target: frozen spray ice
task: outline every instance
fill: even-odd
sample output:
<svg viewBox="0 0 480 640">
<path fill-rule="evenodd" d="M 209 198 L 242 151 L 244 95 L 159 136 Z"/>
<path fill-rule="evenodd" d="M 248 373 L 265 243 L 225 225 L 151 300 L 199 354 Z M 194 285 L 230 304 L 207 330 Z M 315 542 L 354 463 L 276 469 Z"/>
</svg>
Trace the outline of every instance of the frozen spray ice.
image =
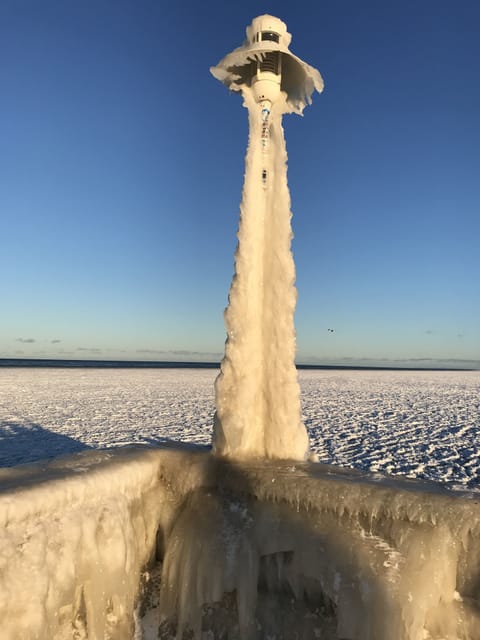
<svg viewBox="0 0 480 640">
<path fill-rule="evenodd" d="M 291 53 L 288 48 L 291 39 L 282 20 L 265 14 L 255 19 L 247 30 L 247 41 L 211 69 L 213 75 L 230 89 L 241 93 L 249 115 L 249 135 L 234 274 L 225 315 L 227 337 L 224 356 L 216 383 L 216 410 L 213 440 L 214 451 L 219 455 L 238 458 L 255 457 L 305 459 L 308 453 L 308 435 L 301 420 L 300 393 L 294 361 L 295 347 L 294 311 L 296 302 L 295 269 L 291 248 L 292 240 L 290 198 L 287 181 L 287 155 L 282 124 L 283 113 L 302 113 L 314 90 L 322 91 L 324 84 L 319 73 Z"/>
</svg>

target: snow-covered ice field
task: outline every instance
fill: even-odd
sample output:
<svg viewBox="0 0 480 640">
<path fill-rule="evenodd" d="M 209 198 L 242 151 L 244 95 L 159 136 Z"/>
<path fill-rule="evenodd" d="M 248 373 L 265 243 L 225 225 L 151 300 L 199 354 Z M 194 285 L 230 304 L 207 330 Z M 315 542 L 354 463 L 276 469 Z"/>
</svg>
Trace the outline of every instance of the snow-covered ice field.
<svg viewBox="0 0 480 640">
<path fill-rule="evenodd" d="M 480 490 L 480 372 L 342 371 L 300 370 L 299 374 L 304 419 L 309 431 L 312 450 L 318 454 L 320 461 L 342 466 L 429 479 L 447 484 L 450 488 Z M 114 447 L 140 443 L 153 444 L 168 440 L 179 440 L 210 445 L 214 408 L 214 381 L 218 371 L 205 369 L 98 369 L 0 368 L 0 466 L 10 466 L 90 448 Z"/>
</svg>

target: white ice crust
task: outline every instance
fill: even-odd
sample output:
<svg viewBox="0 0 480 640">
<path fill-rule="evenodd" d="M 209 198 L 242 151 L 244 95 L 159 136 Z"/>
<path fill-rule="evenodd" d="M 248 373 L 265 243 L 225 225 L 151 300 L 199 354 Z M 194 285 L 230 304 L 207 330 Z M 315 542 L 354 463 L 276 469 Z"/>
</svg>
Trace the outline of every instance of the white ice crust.
<svg viewBox="0 0 480 640">
<path fill-rule="evenodd" d="M 279 636 L 301 623 L 304 637 L 355 640 L 479 639 L 479 611 L 480 505 L 473 495 L 452 494 L 432 484 L 390 479 L 313 464 L 268 461 L 234 464 L 194 449 L 142 448 L 83 453 L 47 463 L 4 470 L 0 485 L 0 613 L 2 640 L 153 639 L 141 627 L 141 574 L 154 560 L 156 550 L 164 558 L 160 607 L 153 612 L 156 623 L 196 631 L 197 639 L 206 604 L 214 609 L 227 591 L 234 599 L 238 638 L 267 637 L 266 632 L 255 637 L 257 626 L 265 624 Z M 323 616 L 288 617 L 280 605 L 283 591 L 293 599 L 324 603 Z M 271 589 L 274 621 L 261 609 Z"/>
<path fill-rule="evenodd" d="M 224 358 L 221 364 L 221 373 L 216 382 L 216 411 L 213 441 L 214 451 L 220 455 L 239 458 L 247 457 L 305 459 L 308 451 L 308 436 L 301 419 L 300 392 L 295 365 L 296 339 L 294 325 L 294 312 L 296 303 L 295 268 L 291 248 L 292 238 L 290 200 L 287 182 L 286 151 L 281 118 L 283 103 L 275 103 L 270 114 L 269 155 L 263 153 L 261 142 L 262 118 L 249 87 L 242 90 L 249 115 L 250 130 L 235 263 L 235 272 L 230 289 L 228 306 L 225 312 L 227 335 Z M 268 177 L 268 185 L 265 189 L 261 178 L 264 168 Z"/>
<path fill-rule="evenodd" d="M 291 60 L 284 83 L 286 96 L 284 112 L 293 112 L 301 114 L 306 106 L 312 103 L 312 95 L 315 90 L 319 92 L 323 91 L 324 83 L 319 71 L 293 54 L 288 47 L 291 37 L 287 32 L 286 25 L 279 19 L 265 14 L 255 19 L 247 29 L 247 38 L 244 44 L 225 56 L 216 66 L 211 67 L 211 73 L 229 89 L 242 93 L 245 87 L 242 70 L 252 62 L 260 58 L 268 51 L 278 51 Z M 281 35 L 279 43 L 269 41 L 252 44 L 251 37 L 257 23 L 262 23 L 274 25 Z"/>
<path fill-rule="evenodd" d="M 241 92 L 249 118 L 249 138 L 245 164 L 245 175 L 235 261 L 235 272 L 230 289 L 228 306 L 225 313 L 227 337 L 220 375 L 216 382 L 216 409 L 213 442 L 214 453 L 232 458 L 254 457 L 305 460 L 309 449 L 307 432 L 301 420 L 300 393 L 294 361 L 296 347 L 294 316 L 296 302 L 295 269 L 291 248 L 292 240 L 290 198 L 287 180 L 287 156 L 281 115 L 294 111 L 300 113 L 310 101 L 314 89 L 321 91 L 323 83 L 317 71 L 291 54 L 288 49 L 290 37 L 283 22 L 272 16 L 257 17 L 247 31 L 247 42 L 223 59 L 211 72 L 231 89 Z M 281 51 L 281 92 L 261 105 L 253 88 L 259 69 L 250 63 L 269 51 Z M 278 38 L 278 42 L 261 39 L 263 32 Z"/>
</svg>

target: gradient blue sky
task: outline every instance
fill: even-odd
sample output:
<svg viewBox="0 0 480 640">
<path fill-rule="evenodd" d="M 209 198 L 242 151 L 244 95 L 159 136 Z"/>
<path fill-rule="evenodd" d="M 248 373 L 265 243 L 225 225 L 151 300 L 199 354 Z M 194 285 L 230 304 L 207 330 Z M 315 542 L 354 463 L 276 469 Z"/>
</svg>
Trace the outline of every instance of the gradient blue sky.
<svg viewBox="0 0 480 640">
<path fill-rule="evenodd" d="M 208 68 L 244 40 L 245 28 L 257 14 L 271 13 L 285 20 L 293 37 L 291 50 L 321 71 L 326 87 L 302 117 L 285 116 L 299 297 L 296 317 L 298 362 L 480 366 L 480 125 L 479 40 L 480 4 L 477 0 L 327 1 L 317 2 L 214 2 L 1 0 L 0 7 L 0 282 L 0 357 L 28 357 L 219 360 L 225 337 L 223 314 L 232 273 L 247 134 L 247 114 L 239 99 L 211 77 Z"/>
</svg>

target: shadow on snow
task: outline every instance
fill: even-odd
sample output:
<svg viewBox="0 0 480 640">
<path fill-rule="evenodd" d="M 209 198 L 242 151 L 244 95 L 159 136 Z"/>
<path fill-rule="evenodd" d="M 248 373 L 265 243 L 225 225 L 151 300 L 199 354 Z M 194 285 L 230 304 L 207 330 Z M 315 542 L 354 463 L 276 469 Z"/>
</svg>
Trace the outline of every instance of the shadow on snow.
<svg viewBox="0 0 480 640">
<path fill-rule="evenodd" d="M 53 432 L 36 423 L 26 421 L 22 423 L 11 421 L 0 421 L 0 467 L 7 467 L 53 458 L 61 455 L 75 453 L 91 447 L 71 437 Z"/>
</svg>

